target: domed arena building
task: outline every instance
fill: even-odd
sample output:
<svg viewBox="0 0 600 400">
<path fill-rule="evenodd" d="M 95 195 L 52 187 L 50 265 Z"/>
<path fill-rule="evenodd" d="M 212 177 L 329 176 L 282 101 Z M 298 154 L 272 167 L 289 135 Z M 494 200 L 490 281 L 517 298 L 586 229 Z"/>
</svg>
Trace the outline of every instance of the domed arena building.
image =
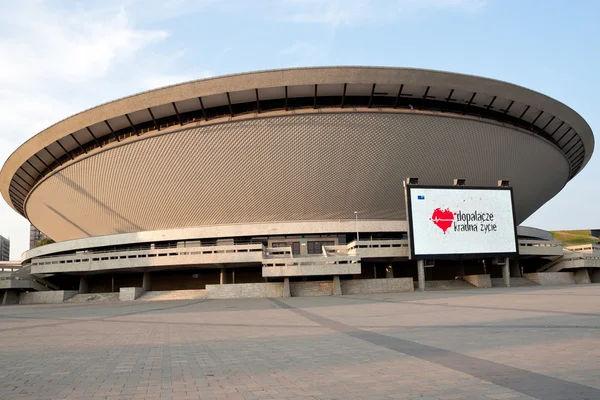
<svg viewBox="0 0 600 400">
<path fill-rule="evenodd" d="M 561 102 L 523 87 L 486 78 L 430 70 L 371 67 L 326 67 L 264 71 L 211 78 L 165 87 L 116 100 L 76 114 L 35 135 L 12 154 L 0 172 L 0 191 L 9 205 L 57 243 L 30 250 L 23 255 L 23 267 L 63 290 L 114 294 L 125 288 L 159 291 L 188 289 L 205 290 L 217 297 L 357 293 L 363 291 L 401 290 L 396 286 L 417 278 L 416 262 L 409 259 L 404 181 L 415 176 L 420 184 L 450 186 L 457 178 L 472 186 L 492 187 L 504 180 L 512 186 L 515 222 L 520 224 L 552 198 L 585 167 L 594 150 L 594 135 L 584 119 Z M 542 270 L 563 255 L 563 248 L 545 231 L 518 226 L 519 255 L 510 261 L 510 275 L 515 278 Z M 489 275 L 492 281 L 502 275 L 502 262 L 494 259 L 462 260 L 431 260 L 424 272 L 427 282 L 451 281 L 464 276 Z"/>
</svg>

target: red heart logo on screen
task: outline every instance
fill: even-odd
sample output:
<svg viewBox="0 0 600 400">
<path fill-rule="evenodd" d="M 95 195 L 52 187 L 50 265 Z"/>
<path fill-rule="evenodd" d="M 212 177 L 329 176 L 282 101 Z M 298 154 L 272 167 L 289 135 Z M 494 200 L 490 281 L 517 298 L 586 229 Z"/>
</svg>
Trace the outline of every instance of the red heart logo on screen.
<svg viewBox="0 0 600 400">
<path fill-rule="evenodd" d="M 454 220 L 454 213 L 448 209 L 443 210 L 437 207 L 433 212 L 431 219 L 433 223 L 443 230 L 444 234 L 445 234 L 447 230 L 451 227 Z"/>
</svg>

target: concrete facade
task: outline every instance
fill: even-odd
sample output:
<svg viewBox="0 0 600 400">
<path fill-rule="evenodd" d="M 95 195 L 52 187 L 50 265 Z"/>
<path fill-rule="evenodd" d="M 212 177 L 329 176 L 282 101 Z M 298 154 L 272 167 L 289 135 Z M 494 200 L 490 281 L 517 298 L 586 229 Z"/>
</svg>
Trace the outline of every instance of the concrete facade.
<svg viewBox="0 0 600 400">
<path fill-rule="evenodd" d="M 206 285 L 206 298 L 211 299 L 238 298 L 259 298 L 282 297 L 283 289 L 283 282 L 264 282 L 262 283 L 240 284 L 212 285 Z"/>
<path fill-rule="evenodd" d="M 341 283 L 341 291 L 343 295 L 365 294 L 388 293 L 409 292 L 414 290 L 413 278 L 384 278 L 382 279 L 369 279 L 343 280 Z"/>
<path fill-rule="evenodd" d="M 137 299 L 141 296 L 142 296 L 145 291 L 144 288 L 140 287 L 129 287 L 125 288 L 120 288 L 119 296 L 119 300 L 122 301 L 132 301 Z"/>
<path fill-rule="evenodd" d="M 0 261 L 9 261 L 10 257 L 10 240 L 0 235 Z"/>
<path fill-rule="evenodd" d="M 70 298 L 78 294 L 78 291 L 68 290 L 55 290 L 57 291 L 37 292 L 28 292 L 20 294 L 19 304 L 50 304 L 61 303 Z"/>
<path fill-rule="evenodd" d="M 576 284 L 574 273 L 572 272 L 543 272 L 541 273 L 532 273 L 524 274 L 524 277 L 543 286 L 554 285 Z"/>
<path fill-rule="evenodd" d="M 476 287 L 481 288 L 490 288 L 492 287 L 492 283 L 489 274 L 483 274 L 479 275 L 471 275 L 463 276 L 463 280 Z"/>
</svg>

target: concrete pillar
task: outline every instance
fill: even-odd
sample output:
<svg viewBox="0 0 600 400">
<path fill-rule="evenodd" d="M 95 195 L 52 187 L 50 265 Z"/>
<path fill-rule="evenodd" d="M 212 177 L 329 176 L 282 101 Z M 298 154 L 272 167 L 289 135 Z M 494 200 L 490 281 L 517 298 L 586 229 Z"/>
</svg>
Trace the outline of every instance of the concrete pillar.
<svg viewBox="0 0 600 400">
<path fill-rule="evenodd" d="M 386 278 L 390 279 L 393 278 L 394 278 L 393 267 L 390 265 L 386 267 Z"/>
<path fill-rule="evenodd" d="M 18 304 L 19 302 L 19 294 L 17 290 L 12 290 L 8 289 L 6 290 L 5 290 L 3 295 L 2 298 L 2 305 L 11 305 Z"/>
<path fill-rule="evenodd" d="M 575 269 L 574 276 L 575 283 L 580 284 L 590 284 L 591 280 L 587 269 L 585 268 L 580 268 L 576 270 Z"/>
<path fill-rule="evenodd" d="M 590 268 L 591 271 L 590 276 L 591 283 L 600 283 L 600 268 Z"/>
<path fill-rule="evenodd" d="M 226 284 L 226 272 L 225 268 L 221 268 L 220 273 L 220 283 L 221 285 Z"/>
<path fill-rule="evenodd" d="M 88 277 L 83 275 L 81 276 L 80 277 L 79 289 L 78 293 L 81 294 L 89 293 L 89 284 Z"/>
<path fill-rule="evenodd" d="M 284 279 L 283 286 L 283 290 L 282 297 L 291 297 L 291 293 L 290 286 L 289 277 L 285 277 Z"/>
<path fill-rule="evenodd" d="M 142 283 L 142 287 L 144 290 L 145 291 L 151 291 L 151 273 L 149 272 L 144 272 L 143 275 Z"/>
<path fill-rule="evenodd" d="M 507 258 L 504 261 L 504 265 L 502 265 L 502 271 L 503 281 L 504 287 L 510 288 L 510 260 L 511 259 Z"/>
<path fill-rule="evenodd" d="M 418 260 L 417 262 L 418 276 L 418 290 L 421 291 L 425 291 L 425 273 L 424 260 Z"/>
<path fill-rule="evenodd" d="M 377 270 L 375 264 L 373 267 L 374 275 L 374 279 L 377 279 Z"/>
<path fill-rule="evenodd" d="M 237 283 L 235 281 L 235 269 L 232 269 L 232 284 L 233 284 Z"/>
<path fill-rule="evenodd" d="M 510 275 L 513 277 L 520 277 L 522 276 L 521 273 L 519 262 L 518 260 L 510 260 Z"/>
<path fill-rule="evenodd" d="M 337 275 L 333 277 L 333 295 L 340 295 L 342 294 L 340 278 L 339 275 Z"/>
</svg>

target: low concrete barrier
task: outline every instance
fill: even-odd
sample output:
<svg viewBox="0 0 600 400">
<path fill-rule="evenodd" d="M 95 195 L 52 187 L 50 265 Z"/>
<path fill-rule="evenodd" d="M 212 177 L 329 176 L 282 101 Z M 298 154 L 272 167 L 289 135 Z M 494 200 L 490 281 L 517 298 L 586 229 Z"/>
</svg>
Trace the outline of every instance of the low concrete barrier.
<svg viewBox="0 0 600 400">
<path fill-rule="evenodd" d="M 346 295 L 361 294 L 388 293 L 414 291 L 413 278 L 386 278 L 384 279 L 364 279 L 342 280 L 341 283 L 342 294 Z"/>
<path fill-rule="evenodd" d="M 141 296 L 145 291 L 142 287 L 121 287 L 119 293 L 119 300 L 122 301 L 131 301 L 135 300 Z"/>
<path fill-rule="evenodd" d="M 50 304 L 61 303 L 79 293 L 75 290 L 59 290 L 57 291 L 32 292 L 24 293 L 20 294 L 19 304 Z"/>
<path fill-rule="evenodd" d="M 532 273 L 524 274 L 523 277 L 539 284 L 543 286 L 552 285 L 558 285 L 575 284 L 574 272 L 542 272 L 540 273 Z"/>
<path fill-rule="evenodd" d="M 294 297 L 303 297 L 326 296 L 331 296 L 333 293 L 333 279 L 328 281 L 310 281 L 290 282 L 291 296 Z"/>
<path fill-rule="evenodd" d="M 226 284 L 222 285 L 206 285 L 206 295 L 207 299 L 245 298 L 249 298 L 282 297 L 283 286 L 283 282 L 265 282 L 263 283 Z"/>
<path fill-rule="evenodd" d="M 491 288 L 492 286 L 491 280 L 489 274 L 482 274 L 478 275 L 471 275 L 463 276 L 463 280 L 472 285 L 479 288 Z"/>
</svg>

